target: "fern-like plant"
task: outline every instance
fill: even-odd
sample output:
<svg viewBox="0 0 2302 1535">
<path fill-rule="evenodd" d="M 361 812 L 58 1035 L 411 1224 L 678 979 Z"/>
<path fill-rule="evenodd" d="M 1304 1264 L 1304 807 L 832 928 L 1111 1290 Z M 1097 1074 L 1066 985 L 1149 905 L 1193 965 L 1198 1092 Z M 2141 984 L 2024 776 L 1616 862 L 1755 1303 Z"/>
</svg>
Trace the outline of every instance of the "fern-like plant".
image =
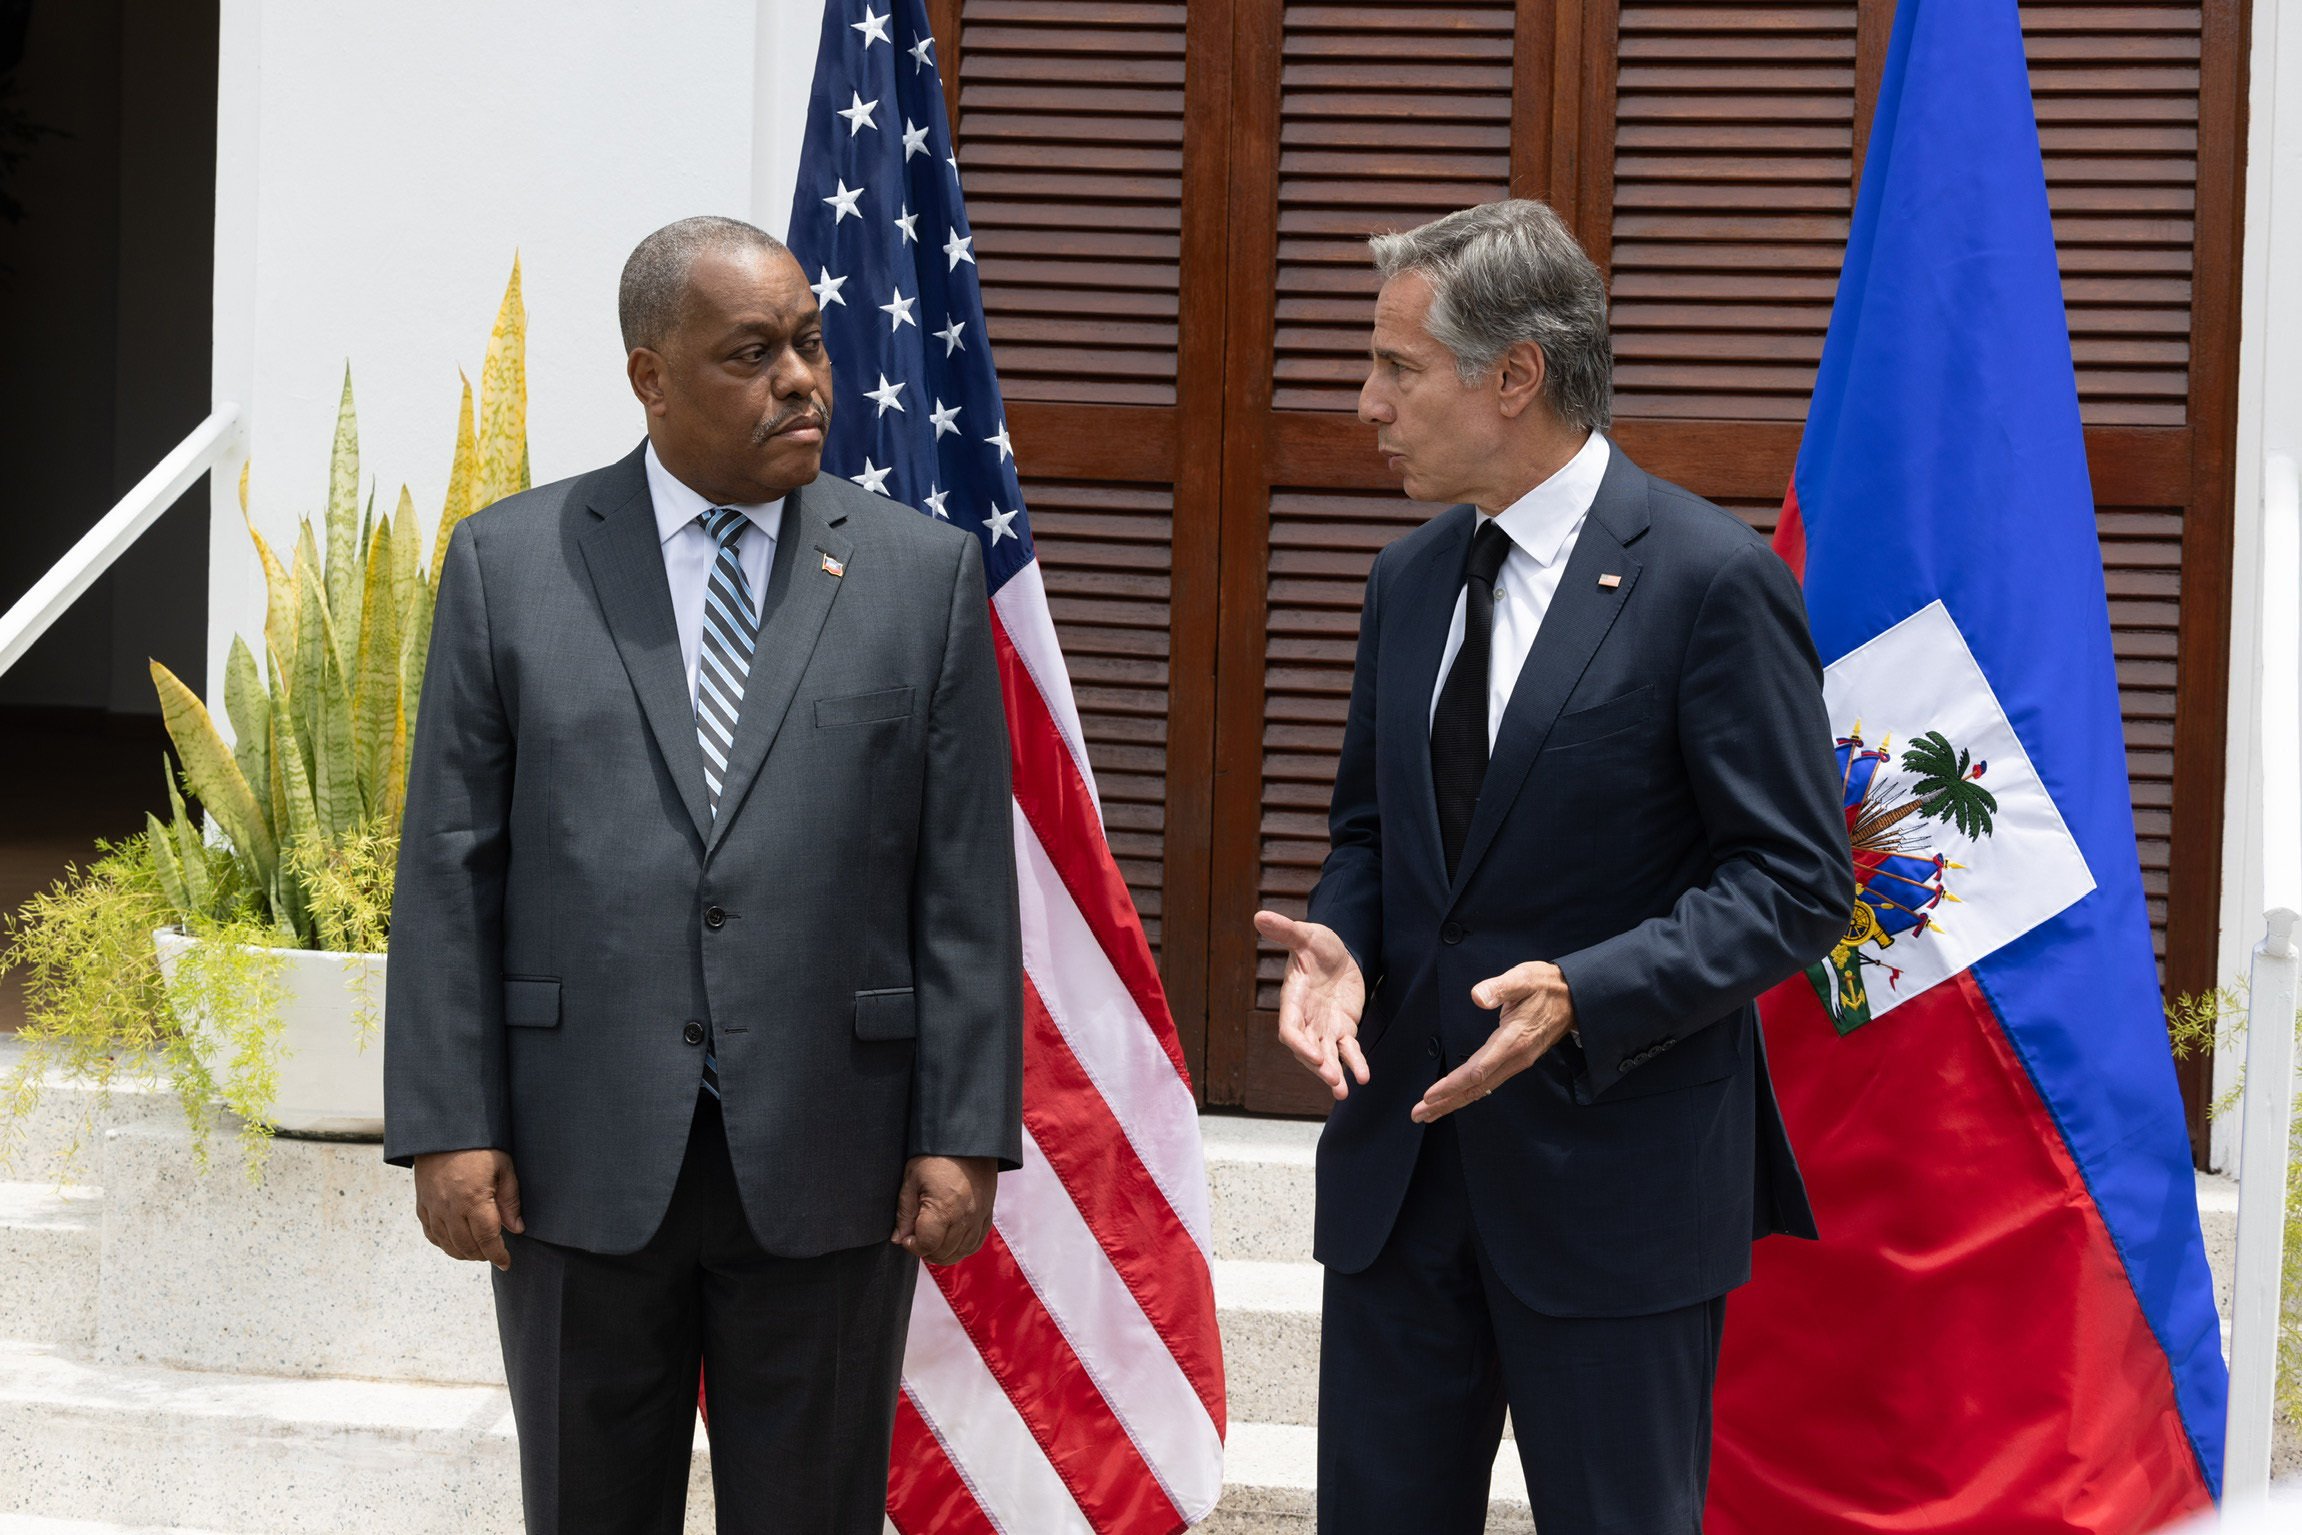
<svg viewBox="0 0 2302 1535">
<path fill-rule="evenodd" d="M 2302 1442 L 2302 1100 L 2298 1100 L 2291 1133 L 2286 1191 L 2276 1397 L 2282 1435 Z M 2250 1001 L 2243 983 L 2203 993 L 2181 995 L 2167 1009 L 2170 1037 L 2177 1060 L 2240 1049 L 2250 1022 Z M 2218 1119 L 2238 1106 L 2244 1086 L 2242 1069 L 2235 1085 L 2209 1106 L 2209 1118 Z M 2302 1014 L 2290 1021 L 2302 1041 Z"/>
</svg>

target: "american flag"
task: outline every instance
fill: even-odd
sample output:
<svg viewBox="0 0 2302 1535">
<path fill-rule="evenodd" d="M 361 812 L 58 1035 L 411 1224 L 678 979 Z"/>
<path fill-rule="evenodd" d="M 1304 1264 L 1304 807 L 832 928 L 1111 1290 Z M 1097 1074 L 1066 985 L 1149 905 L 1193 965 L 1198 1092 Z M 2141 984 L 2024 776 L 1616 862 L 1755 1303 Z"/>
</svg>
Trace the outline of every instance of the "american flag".
<svg viewBox="0 0 2302 1535">
<path fill-rule="evenodd" d="M 788 238 L 818 294 L 839 392 L 824 468 L 976 534 L 982 543 L 1012 748 L 1025 993 L 1024 1167 L 1001 1178 L 993 1235 L 972 1259 L 924 1273 L 909 1335 L 890 1479 L 889 1519 L 903 1534 L 997 1531 L 1005 1535 L 1168 1535 L 1206 1517 L 1220 1495 L 1226 1409 L 1210 1260 L 1209 1200 L 1193 1092 L 1147 939 L 1104 834 L 1080 725 L 1035 554 L 993 363 L 931 30 L 921 0 L 827 0 Z"/>
</svg>

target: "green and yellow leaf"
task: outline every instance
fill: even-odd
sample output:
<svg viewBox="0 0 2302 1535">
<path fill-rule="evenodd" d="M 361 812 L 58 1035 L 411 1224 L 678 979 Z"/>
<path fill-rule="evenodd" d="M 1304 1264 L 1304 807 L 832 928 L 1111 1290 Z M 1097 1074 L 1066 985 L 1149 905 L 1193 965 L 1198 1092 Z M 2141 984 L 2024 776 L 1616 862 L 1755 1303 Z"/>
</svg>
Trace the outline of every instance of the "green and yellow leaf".
<svg viewBox="0 0 2302 1535">
<path fill-rule="evenodd" d="M 446 498 L 436 532 L 430 567 L 430 581 L 435 588 L 439 581 L 450 537 L 455 527 L 476 508 L 479 473 L 479 457 L 474 422 L 473 390 L 470 381 L 458 371 L 463 383 L 457 435 Z"/>
<path fill-rule="evenodd" d="M 323 672 L 318 689 L 320 706 L 310 766 L 314 804 L 321 836 L 331 841 L 351 832 L 365 817 L 360 788 L 350 677 L 332 664 Z"/>
<path fill-rule="evenodd" d="M 269 784 L 268 746 L 270 698 L 251 652 L 243 639 L 235 636 L 227 662 L 225 694 L 227 716 L 234 730 L 234 759 L 250 787 Z M 259 807 L 268 810 L 268 796 L 259 796 Z M 267 823 L 277 840 L 279 828 L 267 818 Z"/>
<path fill-rule="evenodd" d="M 375 811 L 387 798 L 392 742 L 400 721 L 400 659 L 399 610 L 391 589 L 395 572 L 394 533 L 389 519 L 378 525 L 370 543 L 363 606 L 363 625 L 356 652 L 357 669 L 352 678 L 352 716 L 355 729 L 357 780 L 364 815 Z"/>
<path fill-rule="evenodd" d="M 191 788 L 227 838 L 262 870 L 277 869 L 278 849 L 252 790 L 216 729 L 203 701 L 163 665 L 154 661 L 151 670 L 164 721 Z"/>
<path fill-rule="evenodd" d="M 273 799 L 283 807 L 287 846 L 303 845 L 318 836 L 317 814 L 309 778 L 292 729 L 282 727 L 287 713 L 275 698 L 270 755 L 274 776 Z M 289 931 L 299 933 L 307 931 L 301 887 L 284 868 L 277 868 L 267 886 L 277 921 Z"/>
<path fill-rule="evenodd" d="M 288 639 L 294 632 L 297 597 L 296 581 L 255 526 L 247 510 L 246 497 L 247 474 L 244 467 L 241 482 L 241 507 L 245 525 L 256 550 L 265 576 L 267 602 L 265 628 L 267 643 L 285 653 L 293 648 Z"/>
<path fill-rule="evenodd" d="M 421 540 L 417 531 L 417 519 L 411 493 L 403 483 L 390 523 L 392 538 L 391 592 L 396 624 L 404 629 L 414 590 L 422 578 Z"/>
<path fill-rule="evenodd" d="M 355 613 L 361 570 L 355 559 L 359 527 L 359 458 L 357 426 L 350 369 L 347 363 L 330 463 L 330 482 L 326 522 L 327 546 L 324 567 L 329 609 L 347 624 L 357 622 Z"/>
<path fill-rule="evenodd" d="M 517 258 L 491 335 L 482 374 L 479 426 L 479 485 L 475 507 L 483 507 L 529 487 L 526 436 L 525 310 L 521 294 L 521 267 Z"/>
<path fill-rule="evenodd" d="M 194 914 L 196 909 L 185 883 L 183 868 L 167 828 L 152 814 L 147 812 L 147 836 L 159 882 L 168 902 L 178 913 L 188 916 Z"/>
<path fill-rule="evenodd" d="M 212 916 L 213 884 L 210 878 L 205 845 L 198 830 L 192 822 L 171 765 L 163 760 L 164 776 L 172 810 L 172 818 L 168 829 L 174 840 L 174 850 L 188 900 L 183 910 L 190 916 Z"/>
</svg>

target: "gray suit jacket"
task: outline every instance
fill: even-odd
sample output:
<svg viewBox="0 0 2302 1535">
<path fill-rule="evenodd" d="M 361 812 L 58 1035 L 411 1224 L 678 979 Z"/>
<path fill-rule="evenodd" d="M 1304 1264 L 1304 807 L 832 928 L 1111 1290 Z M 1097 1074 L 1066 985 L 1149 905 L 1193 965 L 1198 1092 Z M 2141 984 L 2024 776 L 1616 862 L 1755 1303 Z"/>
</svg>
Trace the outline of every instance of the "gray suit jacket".
<svg viewBox="0 0 2302 1535">
<path fill-rule="evenodd" d="M 719 812 L 713 817 L 641 453 L 610 467 L 505 499 L 457 527 L 446 558 L 413 749 L 391 939 L 385 1034 L 386 1160 L 406 1166 L 420 1153 L 492 1146 L 513 1155 L 530 1236 L 600 1252 L 643 1246 L 667 1209 L 697 1104 L 703 1057 L 692 1022 L 714 1027 L 728 1141 L 750 1227 L 769 1252 L 796 1257 L 886 1240 L 907 1156 L 930 1154 L 1020 1160 L 1020 945 L 1012 847 L 1008 745 L 977 541 L 829 474 L 789 496 Z"/>
</svg>

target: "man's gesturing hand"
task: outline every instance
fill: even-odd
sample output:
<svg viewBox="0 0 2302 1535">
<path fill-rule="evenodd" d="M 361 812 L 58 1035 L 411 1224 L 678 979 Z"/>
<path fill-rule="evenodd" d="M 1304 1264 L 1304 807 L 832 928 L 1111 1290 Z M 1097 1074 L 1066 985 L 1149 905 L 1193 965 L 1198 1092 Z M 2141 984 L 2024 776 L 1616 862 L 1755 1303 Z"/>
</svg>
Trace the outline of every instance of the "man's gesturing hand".
<svg viewBox="0 0 2302 1535">
<path fill-rule="evenodd" d="M 1563 974 L 1554 963 L 1535 961 L 1520 964 L 1471 988 L 1473 1001 L 1482 1009 L 1501 1009 L 1502 1015 L 1489 1039 L 1462 1065 L 1433 1084 L 1411 1111 L 1411 1118 L 1424 1125 L 1490 1094 L 1497 1086 L 1531 1066 L 1575 1026 L 1572 999 Z"/>
<path fill-rule="evenodd" d="M 995 1159 L 922 1156 L 909 1159 L 899 1202 L 897 1226 L 889 1239 L 925 1262 L 946 1266 L 972 1255 L 988 1237 L 996 1194 L 997 1169 Z"/>
<path fill-rule="evenodd" d="M 1369 1070 L 1355 1035 L 1367 994 L 1359 967 L 1333 930 L 1317 923 L 1295 921 L 1268 910 L 1257 912 L 1253 921 L 1262 937 L 1289 950 L 1280 999 L 1278 1030 L 1280 1039 L 1299 1061 L 1324 1081 L 1338 1101 L 1347 1097 L 1349 1089 L 1344 1070 L 1362 1086 L 1369 1080 Z"/>
<path fill-rule="evenodd" d="M 501 1232 L 523 1233 L 518 1182 L 510 1156 L 501 1150 L 479 1149 L 419 1155 L 414 1160 L 414 1175 L 419 1221 L 427 1238 L 449 1256 L 463 1261 L 485 1260 L 506 1271 L 511 1263 Z"/>
</svg>

